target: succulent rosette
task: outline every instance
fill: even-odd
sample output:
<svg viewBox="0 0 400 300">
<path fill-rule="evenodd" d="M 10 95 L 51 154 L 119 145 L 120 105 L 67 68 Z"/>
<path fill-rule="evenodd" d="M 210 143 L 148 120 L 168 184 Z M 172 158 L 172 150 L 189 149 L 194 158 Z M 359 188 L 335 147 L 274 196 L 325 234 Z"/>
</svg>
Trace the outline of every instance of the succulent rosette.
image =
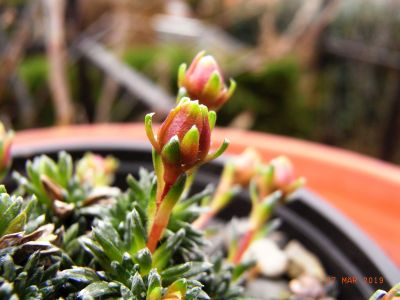
<svg viewBox="0 0 400 300">
<path fill-rule="evenodd" d="M 11 131 L 6 131 L 3 124 L 0 121 L 0 180 L 5 176 L 11 164 L 12 159 L 11 158 L 11 147 L 14 135 L 15 134 Z"/>
<path fill-rule="evenodd" d="M 236 87 L 235 81 L 231 79 L 229 88 L 226 85 L 221 70 L 213 56 L 209 55 L 205 55 L 205 50 L 196 55 L 188 69 L 186 64 L 182 64 L 180 67 L 178 77 L 179 92 L 178 99 L 184 96 L 188 96 L 192 99 L 198 99 L 200 103 L 206 105 L 211 110 L 218 110 L 232 95 Z"/>
<path fill-rule="evenodd" d="M 86 153 L 82 159 L 78 161 L 76 168 L 76 173 L 78 180 L 81 184 L 86 184 L 95 187 L 106 186 L 111 184 L 113 180 L 114 174 L 118 166 L 118 161 L 114 158 L 110 156 L 105 157 L 92 153 Z"/>
</svg>

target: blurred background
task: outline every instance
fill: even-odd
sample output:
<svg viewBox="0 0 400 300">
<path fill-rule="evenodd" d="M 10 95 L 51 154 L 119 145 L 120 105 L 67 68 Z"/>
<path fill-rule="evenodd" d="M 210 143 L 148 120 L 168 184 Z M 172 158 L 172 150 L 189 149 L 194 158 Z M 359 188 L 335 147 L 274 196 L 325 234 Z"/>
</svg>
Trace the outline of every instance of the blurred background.
<svg viewBox="0 0 400 300">
<path fill-rule="evenodd" d="M 166 0 L 0 0 L 0 120 L 17 130 L 71 124 L 115 122 L 142 122 L 145 112 L 156 111 L 160 121 L 174 104 L 177 87 L 177 68 L 182 61 L 188 63 L 199 50 L 205 49 L 219 60 L 227 80 L 230 76 L 238 82 L 237 92 L 219 113 L 219 125 L 286 135 L 349 149 L 395 163 L 400 163 L 400 0 Z"/>
</svg>

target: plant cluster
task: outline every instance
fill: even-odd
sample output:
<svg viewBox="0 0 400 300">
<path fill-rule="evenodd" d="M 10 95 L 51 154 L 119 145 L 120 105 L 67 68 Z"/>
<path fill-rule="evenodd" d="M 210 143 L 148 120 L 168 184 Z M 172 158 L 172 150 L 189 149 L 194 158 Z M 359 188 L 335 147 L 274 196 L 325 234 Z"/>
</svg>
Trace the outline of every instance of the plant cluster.
<svg viewBox="0 0 400 300">
<path fill-rule="evenodd" d="M 176 105 L 154 135 L 151 113 L 145 117 L 145 130 L 153 147 L 152 156 L 155 172 L 140 169 L 137 179 L 130 174 L 127 178 L 128 188 L 124 191 L 111 186 L 118 163 L 115 159 L 88 153 L 74 164 L 71 155 L 60 151 L 57 161 L 45 155 L 27 161 L 25 174 L 14 173 L 13 177 L 18 183 L 18 189 L 10 195 L 0 185 L 0 299 L 133 299 L 142 300 L 241 299 L 246 298 L 241 285 L 248 270 L 255 265 L 244 256 L 252 243 L 268 234 L 275 224 L 268 222 L 275 207 L 288 201 L 291 193 L 304 184 L 304 179 L 296 177 L 292 163 L 285 157 L 279 157 L 265 164 L 255 149 L 247 149 L 238 157 L 227 162 L 215 192 L 209 187 L 196 194 L 191 193 L 190 189 L 199 167 L 221 155 L 230 144 L 226 139 L 217 150 L 212 151 L 211 134 L 216 122 L 216 111 L 230 98 L 235 86 L 234 82 L 227 88 L 214 57 L 200 53 L 189 68 L 181 67 L 179 73 L 180 90 Z M 234 197 L 240 188 L 249 188 L 252 207 L 245 234 L 234 234 L 228 249 L 205 251 L 209 243 L 202 230 Z M 1 128 L 0 161 L 0 174 L 5 174 L 11 164 L 10 151 L 12 135 Z M 194 101 L 187 96 L 199 98 Z"/>
</svg>

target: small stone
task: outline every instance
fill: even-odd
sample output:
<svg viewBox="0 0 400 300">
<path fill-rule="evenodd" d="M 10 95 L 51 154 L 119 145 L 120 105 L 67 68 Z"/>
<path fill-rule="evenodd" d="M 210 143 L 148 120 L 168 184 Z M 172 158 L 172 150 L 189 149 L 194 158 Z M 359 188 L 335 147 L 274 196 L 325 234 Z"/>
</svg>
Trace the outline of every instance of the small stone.
<svg viewBox="0 0 400 300">
<path fill-rule="evenodd" d="M 277 244 L 280 249 L 282 249 L 286 246 L 289 241 L 287 235 L 281 231 L 274 231 L 269 234 L 268 235 L 268 239 L 272 240 L 275 244 Z"/>
<path fill-rule="evenodd" d="M 267 300 L 286 299 L 289 297 L 290 293 L 287 281 L 283 280 L 276 280 L 262 279 L 258 278 L 258 279 L 251 280 L 247 283 L 246 288 L 246 293 L 247 299 Z"/>
<path fill-rule="evenodd" d="M 248 250 L 244 255 L 244 260 L 254 259 L 261 274 L 268 277 L 277 277 L 283 275 L 287 271 L 288 263 L 288 259 L 285 253 L 272 241 L 268 239 L 264 238 L 256 241 L 252 244 Z"/>
<path fill-rule="evenodd" d="M 326 280 L 326 274 L 324 268 L 319 260 L 314 254 L 309 251 L 301 244 L 297 241 L 293 240 L 288 243 L 289 244 L 285 247 L 284 251 L 289 259 L 288 273 L 291 278 L 296 278 L 305 273 L 315 277 L 322 281 Z"/>
<path fill-rule="evenodd" d="M 314 299 L 320 299 L 320 298 L 325 296 L 325 291 L 323 286 L 319 280 L 319 279 L 309 275 L 305 274 L 304 274 L 299 277 L 299 278 L 291 280 L 289 284 L 289 287 L 291 291 L 292 292 L 297 296 Z"/>
</svg>

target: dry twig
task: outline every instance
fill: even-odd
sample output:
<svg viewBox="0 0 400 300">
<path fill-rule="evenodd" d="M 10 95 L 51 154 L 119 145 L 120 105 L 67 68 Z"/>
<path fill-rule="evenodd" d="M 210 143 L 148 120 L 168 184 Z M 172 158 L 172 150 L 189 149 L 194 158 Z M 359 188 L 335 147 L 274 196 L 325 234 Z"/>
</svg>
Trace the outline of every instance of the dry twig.
<svg viewBox="0 0 400 300">
<path fill-rule="evenodd" d="M 49 82 L 58 125 L 64 125 L 72 123 L 74 115 L 74 111 L 67 82 L 67 73 L 66 52 L 64 42 L 65 38 L 64 29 L 64 22 L 65 0 L 43 0 L 43 4 L 47 15 L 47 34 L 46 38 L 47 46 L 47 52 L 50 65 Z"/>
</svg>

